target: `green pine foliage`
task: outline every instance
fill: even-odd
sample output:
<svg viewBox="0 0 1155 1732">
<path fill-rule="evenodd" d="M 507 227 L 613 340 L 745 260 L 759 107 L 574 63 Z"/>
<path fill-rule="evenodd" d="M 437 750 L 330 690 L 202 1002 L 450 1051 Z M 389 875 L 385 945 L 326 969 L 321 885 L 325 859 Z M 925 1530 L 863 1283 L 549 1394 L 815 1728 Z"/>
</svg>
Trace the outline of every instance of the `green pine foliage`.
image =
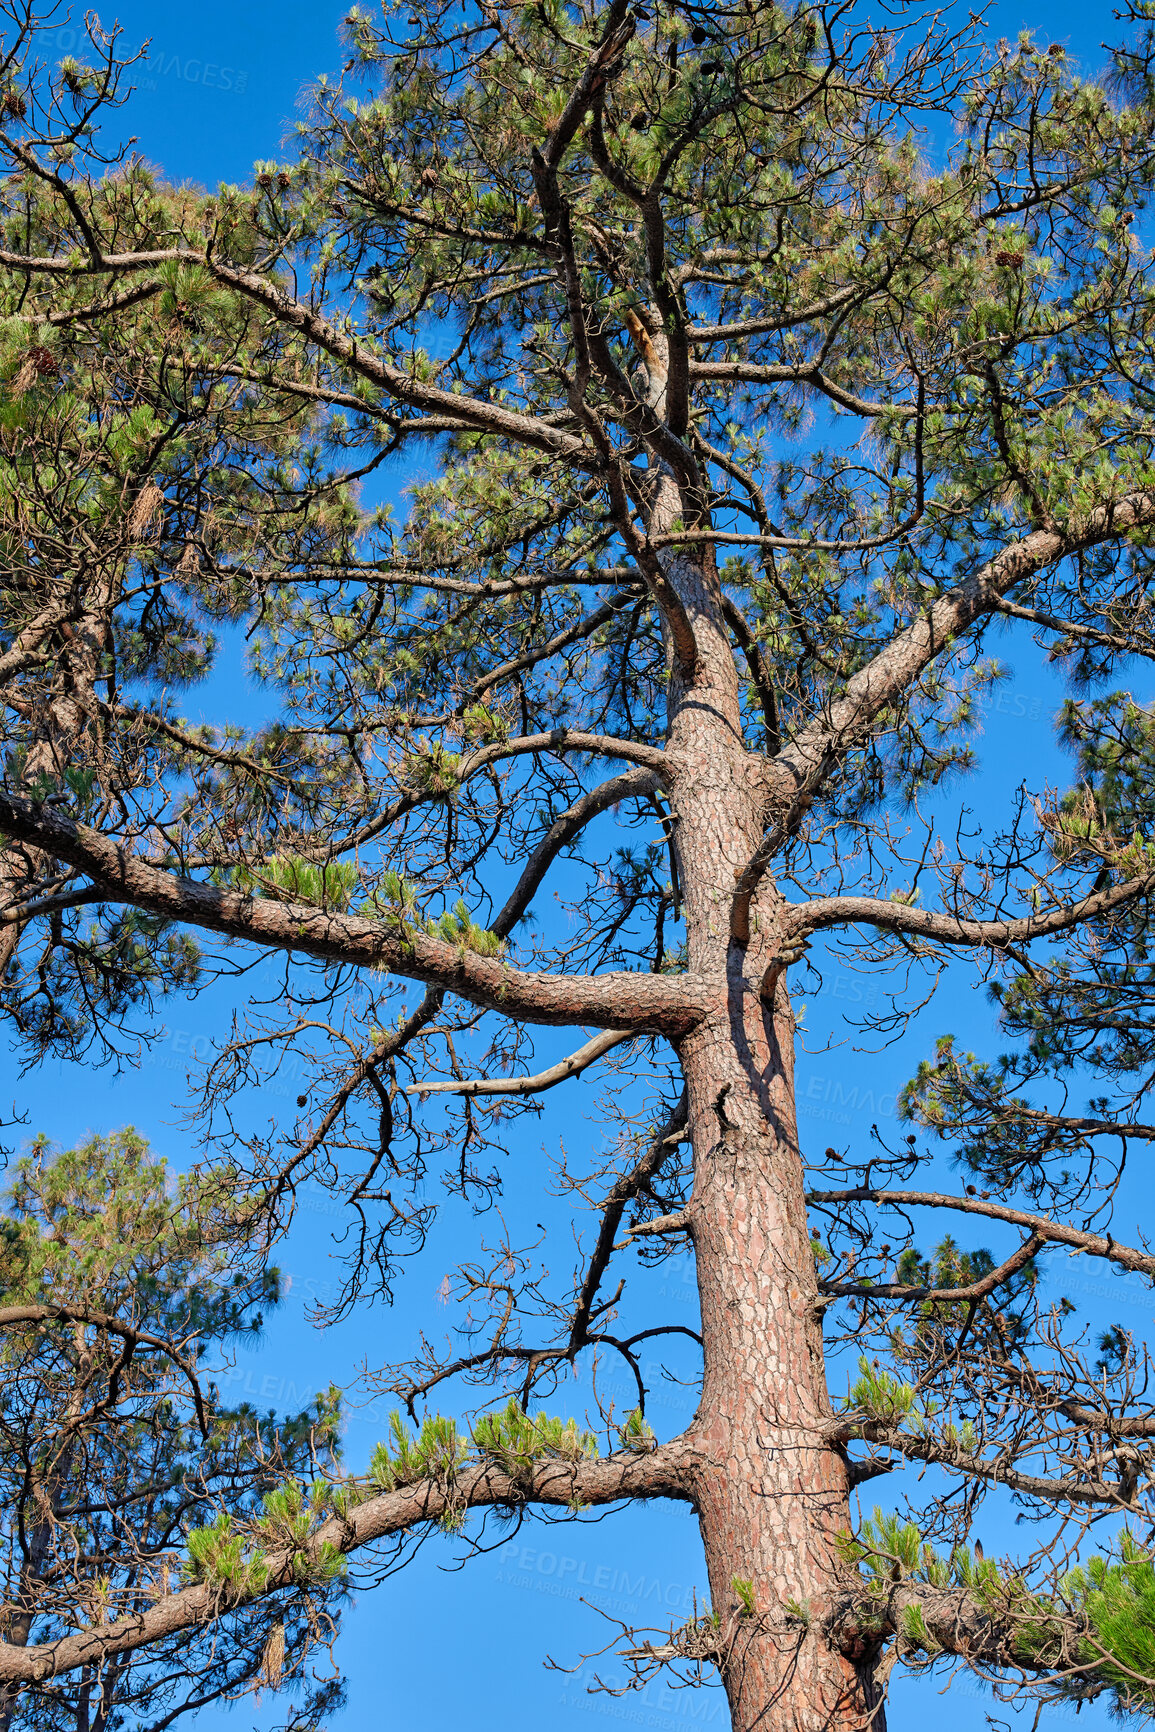
<svg viewBox="0 0 1155 1732">
<path fill-rule="evenodd" d="M 576 1463 L 597 1456 L 597 1443 L 593 1434 L 580 1428 L 573 1418 L 565 1421 L 541 1412 L 530 1417 L 514 1397 L 501 1412 L 482 1416 L 472 1427 L 473 1443 L 480 1454 L 493 1462 L 515 1479 L 543 1461 L 555 1460 Z"/>
<path fill-rule="evenodd" d="M 484 957 L 498 956 L 504 948 L 504 941 L 495 933 L 478 925 L 472 918 L 463 899 L 458 899 L 454 906 L 435 919 L 426 919 L 425 928 L 429 935 L 464 950 L 469 950 Z"/>
<path fill-rule="evenodd" d="M 860 1376 L 851 1384 L 847 1398 L 847 1407 L 859 1410 L 882 1425 L 893 1426 L 921 1414 L 923 1410 L 912 1385 L 902 1381 L 888 1369 L 861 1357 L 858 1362 Z"/>
<path fill-rule="evenodd" d="M 239 866 L 232 875 L 238 886 L 281 901 L 308 904 L 342 913 L 349 907 L 359 886 L 359 874 L 355 864 L 337 861 L 319 864 L 299 857 L 284 856 L 271 858 L 259 867 Z"/>
<path fill-rule="evenodd" d="M 192 1580 L 210 1583 L 238 1596 L 263 1588 L 268 1580 L 267 1562 L 262 1554 L 248 1549 L 245 1535 L 236 1530 L 232 1516 L 222 1511 L 213 1523 L 205 1527 L 190 1530 L 186 1537 L 187 1555 L 187 1573 Z"/>
<path fill-rule="evenodd" d="M 427 1478 L 450 1479 L 466 1457 L 468 1440 L 460 1434 L 455 1420 L 437 1415 L 426 1417 L 416 1435 L 412 1434 L 398 1410 L 390 1415 L 390 1437 L 376 1446 L 370 1464 L 370 1478 L 381 1490 L 390 1490 Z"/>
<path fill-rule="evenodd" d="M 1155 1714 L 1155 1561 L 1149 1548 L 1143 1546 L 1125 1529 L 1114 1557 L 1093 1556 L 1066 1575 L 1061 1589 L 1068 1604 L 1086 1619 L 1087 1629 L 1079 1659 L 1110 1683 L 1120 1716 Z"/>
<path fill-rule="evenodd" d="M 205 1584 L 221 1607 L 234 1607 L 229 1623 L 179 1632 L 165 1650 L 123 1659 L 109 1704 L 132 1702 L 142 1714 L 179 1719 L 201 1699 L 197 1680 L 206 1664 L 235 1695 L 257 1687 L 264 1644 L 278 1624 L 284 1644 L 283 1688 L 308 1715 L 322 1702 L 307 1659 L 321 1631 L 339 1619 L 344 1563 L 332 1546 L 307 1545 L 314 1517 L 305 1512 L 302 1487 L 321 1465 L 332 1509 L 341 1500 L 340 1405 L 332 1391 L 303 1412 L 278 1416 L 224 1400 L 216 1380 L 236 1345 L 255 1340 L 281 1295 L 278 1273 L 249 1251 L 250 1203 L 224 1165 L 176 1175 L 132 1129 L 57 1151 L 40 1137 L 12 1167 L 0 1217 L 0 1302 L 34 1309 L 27 1321 L 7 1324 L 0 1336 L 0 1491 L 6 1514 L 0 1537 L 10 1605 L 28 1613 L 34 1640 L 53 1641 L 117 1618 L 136 1616 L 185 1583 Z M 72 1725 L 77 1700 L 67 1681 L 50 1704 L 31 1702 L 37 1725 Z M 255 1598 L 268 1585 L 270 1558 L 296 1547 L 289 1590 L 274 1603 Z M 341 1692 L 326 1687 L 323 1700 L 335 1706 Z M 112 1325 L 135 1332 L 133 1347 Z"/>
<path fill-rule="evenodd" d="M 580 1428 L 573 1418 L 566 1420 L 540 1412 L 530 1416 L 513 1397 L 500 1412 L 481 1415 L 465 1433 L 455 1420 L 438 1415 L 428 1416 L 414 1434 L 398 1410 L 390 1415 L 389 1437 L 376 1445 L 370 1464 L 369 1481 L 379 1490 L 388 1491 L 428 1478 L 449 1482 L 465 1463 L 490 1462 L 516 1481 L 545 1461 L 579 1464 L 598 1455 L 595 1435 Z"/>
<path fill-rule="evenodd" d="M 876 1508 L 855 1536 L 843 1535 L 840 1548 L 847 1563 L 860 1570 L 869 1590 L 881 1604 L 896 1583 L 922 1584 L 933 1590 L 961 1589 L 1007 1632 L 1007 1641 L 1022 1663 L 1057 1673 L 1048 1691 L 1052 1700 L 1088 1701 L 1108 1689 L 1118 1718 L 1155 1714 L 1155 1557 L 1124 1527 L 1113 1553 L 1092 1555 L 1063 1575 L 1054 1592 L 1036 1592 L 1014 1568 L 987 1558 L 977 1559 L 968 1547 L 956 1546 L 946 1557 L 924 1540 L 916 1524 Z M 920 1606 L 905 1606 L 899 1630 L 902 1640 L 932 1663 L 943 1651 Z"/>
<path fill-rule="evenodd" d="M 625 1421 L 618 1427 L 618 1435 L 624 1448 L 644 1453 L 653 1448 L 656 1442 L 655 1434 L 645 1418 L 640 1407 L 636 1407 L 627 1414 Z"/>
</svg>

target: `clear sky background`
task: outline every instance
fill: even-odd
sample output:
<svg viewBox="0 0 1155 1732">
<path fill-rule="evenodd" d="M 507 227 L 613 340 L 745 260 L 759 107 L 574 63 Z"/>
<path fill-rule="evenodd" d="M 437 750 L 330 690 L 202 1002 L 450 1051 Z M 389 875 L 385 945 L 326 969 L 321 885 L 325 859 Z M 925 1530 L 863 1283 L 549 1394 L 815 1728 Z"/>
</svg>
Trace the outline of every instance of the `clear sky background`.
<svg viewBox="0 0 1155 1732">
<path fill-rule="evenodd" d="M 586 1694 L 589 1667 L 572 1676 L 542 1667 L 546 1655 L 569 1667 L 613 1636 L 613 1628 L 580 1600 L 633 1624 L 682 1621 L 706 1581 L 694 1521 L 686 1513 L 655 1505 L 587 1523 L 529 1523 L 498 1550 L 458 1568 L 464 1548 L 434 1537 L 407 1571 L 366 1594 L 350 1609 L 337 1653 L 351 1696 L 332 1732 L 467 1723 L 473 1732 L 541 1723 L 565 1732 L 594 1732 L 608 1720 L 670 1732 L 726 1725 L 725 1703 L 719 1690 L 673 1693 L 661 1685 L 625 1699 Z M 246 178 L 255 159 L 277 157 L 296 116 L 300 92 L 314 74 L 339 67 L 339 8 L 323 0 L 208 0 L 182 7 L 128 0 L 118 13 L 129 44 L 152 39 L 137 93 L 122 116 L 123 132 L 168 178 L 206 184 Z M 428 1252 L 413 1265 L 392 1310 L 375 1309 L 323 1335 L 306 1323 L 307 1306 L 334 1296 L 330 1214 L 319 1191 L 304 1210 L 280 1261 L 288 1277 L 287 1300 L 259 1348 L 244 1355 L 224 1388 L 263 1407 L 297 1407 L 332 1379 L 345 1384 L 363 1359 L 374 1365 L 406 1356 L 421 1327 L 438 1333 L 437 1288 L 474 1236 L 471 1222 L 453 1210 Z M 842 1018 L 879 989 L 870 979 L 831 972 L 806 1016 L 811 1032 L 799 1070 L 801 1121 L 808 1146 L 862 1147 L 873 1123 L 893 1127 L 895 1095 L 939 1033 L 949 1030 L 974 1049 L 991 1054 L 999 1045 L 981 983 L 961 966 L 913 1033 L 880 1055 L 856 1050 Z M 189 1064 L 224 1025 L 232 999 L 220 988 L 192 1003 L 174 1002 L 138 1067 L 118 1075 L 57 1065 L 23 1077 L 12 1060 L 0 1074 L 0 1098 L 28 1116 L 28 1127 L 67 1145 L 86 1133 L 134 1123 L 178 1166 L 190 1155 L 179 1113 Z M 983 768 L 969 792 L 980 820 L 1007 812 L 1007 798 L 1024 777 L 1070 779 L 1052 729 L 1059 692 L 1053 676 L 1029 646 L 1016 650 L 1010 676 L 990 705 L 979 747 Z M 518 1121 L 508 1147 L 511 1192 L 519 1169 L 527 1176 L 530 1219 L 540 1219 L 546 1150 L 598 1142 L 594 1095 L 579 1084 L 563 1099 L 555 1093 L 543 1118 Z M 1069 45 L 1089 72 L 1102 64 L 1110 14 L 1094 5 L 1036 5 L 1007 0 L 989 11 L 991 34 L 1014 36 L 1022 27 Z M 961 1675 L 944 1695 L 941 1680 L 900 1682 L 893 1695 L 891 1732 L 914 1732 L 932 1712 L 944 1732 L 983 1727 L 988 1713 L 1009 1717 Z M 1080 1301 L 1092 1326 L 1119 1319 L 1140 1334 L 1150 1333 L 1153 1296 L 1140 1286 L 1058 1269 L 1054 1288 Z M 261 700 L 231 656 L 210 687 L 187 703 L 207 720 L 248 719 Z M 693 1315 L 692 1269 L 668 1264 L 653 1286 L 652 1302 L 674 1320 Z M 382 1408 L 352 1416 L 346 1446 L 351 1467 L 361 1468 L 385 1424 Z M 674 1386 L 650 1415 L 660 1436 L 671 1435 L 690 1417 L 683 1393 Z M 270 1723 L 270 1709 L 245 1698 L 229 1714 L 201 1717 L 213 1730 Z M 989 1505 L 982 1534 L 988 1555 L 1015 1548 L 1015 1530 Z M 68 53 L 72 26 L 62 23 L 49 37 L 50 52 Z M 284 1114 L 295 1091 L 287 1082 L 268 1110 Z M 568 1234 L 556 1257 L 563 1274 L 571 1258 Z M 1107 1720 L 1092 1711 L 1079 1722 L 1092 1732 Z"/>
</svg>

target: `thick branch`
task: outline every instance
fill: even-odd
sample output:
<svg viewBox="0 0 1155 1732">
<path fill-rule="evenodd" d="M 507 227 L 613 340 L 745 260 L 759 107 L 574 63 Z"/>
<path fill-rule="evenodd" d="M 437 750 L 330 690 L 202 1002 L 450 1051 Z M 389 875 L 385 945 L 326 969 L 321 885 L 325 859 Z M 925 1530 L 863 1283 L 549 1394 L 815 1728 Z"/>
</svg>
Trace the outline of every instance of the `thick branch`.
<svg viewBox="0 0 1155 1732">
<path fill-rule="evenodd" d="M 836 768 L 867 739 L 879 715 L 902 700 L 933 661 L 975 623 L 997 611 L 1001 597 L 1017 583 L 1069 555 L 1115 539 L 1155 523 L 1155 492 L 1141 491 L 1089 513 L 1078 532 L 1041 528 L 1000 552 L 975 573 L 929 605 L 923 614 L 847 682 L 845 689 L 771 761 L 768 778 L 772 820 L 761 843 L 737 879 L 731 915 L 731 929 L 735 942 L 746 946 L 751 905 L 766 869 Z"/>
<path fill-rule="evenodd" d="M 1057 1640 L 1050 1659 L 1030 1660 L 1026 1646 L 1015 1641 L 1016 1632 L 1022 1629 L 1024 1618 L 1001 1617 L 988 1600 L 984 1602 L 965 1588 L 936 1588 L 924 1583 L 903 1580 L 890 1587 L 881 1601 L 876 1595 L 847 1595 L 826 1625 L 832 1642 L 848 1654 L 860 1651 L 863 1644 L 873 1648 L 887 1637 L 910 1629 L 910 1613 L 918 1613 L 933 1645 L 928 1652 L 959 1656 L 974 1666 L 1050 1673 L 1062 1659 L 1061 1640 Z M 1040 1605 L 1037 1622 L 1060 1639 L 1059 1620 Z M 1076 1647 L 1081 1625 L 1071 1617 L 1068 1634 L 1072 1649 Z"/>
<path fill-rule="evenodd" d="M 997 610 L 1000 599 L 1019 582 L 1072 553 L 1099 545 L 1155 523 L 1155 492 L 1138 491 L 1089 513 L 1079 531 L 1037 530 L 1007 548 L 930 605 L 922 615 L 847 682 L 845 690 L 773 760 L 772 775 L 779 788 L 780 816 L 774 830 L 773 849 L 784 839 L 833 769 L 866 738 L 877 716 L 907 693 L 934 659 L 975 622 Z"/>
<path fill-rule="evenodd" d="M 833 1297 L 859 1297 L 897 1299 L 907 1302 L 928 1302 L 973 1303 L 988 1296 L 1027 1265 L 1047 1241 L 1041 1234 L 1034 1233 L 1000 1265 L 970 1284 L 951 1288 L 909 1285 L 897 1282 L 872 1284 L 850 1281 L 820 1280 L 819 1287 L 822 1292 Z"/>
<path fill-rule="evenodd" d="M 902 1208 L 914 1207 L 945 1208 L 1000 1221 L 1027 1229 L 1040 1240 L 1068 1246 L 1076 1254 L 1086 1253 L 1114 1263 L 1131 1271 L 1155 1277 L 1155 1255 L 1117 1242 L 1111 1236 L 1091 1233 L 993 1201 L 932 1192 L 873 1189 L 866 1187 L 807 1192 L 808 1203 L 843 1204 L 857 1202 L 870 1202 Z"/>
<path fill-rule="evenodd" d="M 936 1465 L 993 1486 L 1002 1485 L 1015 1494 L 1062 1506 L 1074 1504 L 1117 1511 L 1126 1504 L 1119 1485 L 1085 1473 L 1075 1476 L 1054 1477 L 1028 1473 L 1013 1465 L 1007 1453 L 986 1458 L 972 1454 L 927 1430 L 915 1433 L 861 1414 L 840 1414 L 828 1429 L 832 1441 L 844 1442 L 857 1439 L 881 1444 L 908 1459 Z"/>
<path fill-rule="evenodd" d="M 490 1507 L 521 1509 L 528 1504 L 605 1506 L 623 1499 L 666 1497 L 690 1502 L 686 1449 L 679 1441 L 646 1452 L 630 1452 L 585 1462 L 544 1461 L 516 1480 L 486 1461 L 466 1467 L 448 1480 L 425 1480 L 383 1494 L 321 1524 L 302 1546 L 269 1555 L 264 1583 L 230 1593 L 219 1584 L 201 1583 L 164 1596 L 147 1610 L 46 1643 L 22 1648 L 0 1642 L 0 1681 L 30 1684 L 149 1646 L 181 1632 L 210 1624 L 223 1612 L 293 1587 L 320 1561 L 325 1545 L 348 1555 L 375 1542 L 435 1523 L 449 1512 Z"/>
<path fill-rule="evenodd" d="M 1155 872 L 1150 872 L 1058 907 L 1017 918 L 978 920 L 957 917 L 947 912 L 921 909 L 898 901 L 852 896 L 837 896 L 794 905 L 788 917 L 790 934 L 800 939 L 810 933 L 838 925 L 869 924 L 884 930 L 947 944 L 1000 949 L 1027 944 L 1115 912 L 1155 888 Z"/>
<path fill-rule="evenodd" d="M 714 995 L 714 988 L 692 977 L 620 972 L 594 976 L 518 971 L 504 962 L 432 937 L 401 919 L 375 920 L 327 911 L 307 904 L 273 901 L 191 880 L 149 864 L 111 837 L 58 814 L 47 807 L 0 792 L 0 832 L 88 873 L 107 901 L 141 907 L 174 921 L 267 947 L 358 967 L 373 967 L 451 991 L 476 1004 L 536 1023 L 603 1026 L 633 1032 L 653 1032 L 676 1038 L 697 1024 Z"/>
<path fill-rule="evenodd" d="M 648 1235 L 661 1235 L 689 1232 L 691 1218 L 688 1210 L 676 1213 L 663 1215 L 653 1220 L 635 1225 L 627 1229 L 622 1241 L 615 1249 L 619 1249 L 638 1237 Z"/>
</svg>

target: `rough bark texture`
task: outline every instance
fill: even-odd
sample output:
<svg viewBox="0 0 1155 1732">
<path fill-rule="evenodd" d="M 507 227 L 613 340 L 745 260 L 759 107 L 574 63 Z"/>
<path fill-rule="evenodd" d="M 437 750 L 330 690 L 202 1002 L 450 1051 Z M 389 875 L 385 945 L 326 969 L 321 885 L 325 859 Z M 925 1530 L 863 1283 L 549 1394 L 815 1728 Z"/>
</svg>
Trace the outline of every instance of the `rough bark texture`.
<svg viewBox="0 0 1155 1732">
<path fill-rule="evenodd" d="M 726 982 L 717 1006 L 680 1045 L 696 1173 L 689 1219 L 697 1258 L 705 1370 L 700 1407 L 689 1435 L 694 1447 L 694 1487 L 714 1609 L 721 1614 L 723 1676 L 736 1732 L 823 1732 L 861 1726 L 875 1704 L 870 1675 L 828 1642 L 820 1622 L 840 1587 L 835 1535 L 850 1526 L 845 1458 L 831 1442 L 814 1258 L 809 1241 L 794 1100 L 794 1020 L 779 959 L 783 935 L 782 904 L 771 879 L 762 877 L 745 947 L 730 938 L 735 887 L 763 838 L 766 814 L 762 761 L 743 747 L 736 671 L 712 568 L 675 556 L 665 568 L 693 625 L 699 655 L 690 679 L 671 681 L 670 755 L 679 765 L 676 795 L 679 862 L 684 890 L 691 971 Z M 752 1583 L 756 1616 L 742 1615 L 733 1580 Z M 789 1612 L 790 1602 L 815 1614 L 809 1623 Z M 871 1725 L 882 1732 L 881 1707 Z"/>
<path fill-rule="evenodd" d="M 847 1469 L 842 1455 L 822 1438 L 828 1408 L 813 1263 L 806 1226 L 792 1097 L 792 1016 L 781 986 L 773 1012 L 743 999 L 730 1024 L 710 1024 L 684 1049 L 696 1167 L 692 1219 L 701 1303 L 706 1378 L 692 1437 L 699 1447 L 695 1489 L 714 1607 L 722 1612 L 726 1654 L 723 1670 L 736 1732 L 756 1727 L 794 1732 L 860 1725 L 870 1701 L 866 1676 L 823 1638 L 820 1621 L 840 1583 L 834 1536 L 849 1527 Z M 734 1579 L 751 1582 L 758 1616 L 741 1617 Z M 809 1626 L 789 1614 L 790 1602 L 815 1614 Z"/>
</svg>

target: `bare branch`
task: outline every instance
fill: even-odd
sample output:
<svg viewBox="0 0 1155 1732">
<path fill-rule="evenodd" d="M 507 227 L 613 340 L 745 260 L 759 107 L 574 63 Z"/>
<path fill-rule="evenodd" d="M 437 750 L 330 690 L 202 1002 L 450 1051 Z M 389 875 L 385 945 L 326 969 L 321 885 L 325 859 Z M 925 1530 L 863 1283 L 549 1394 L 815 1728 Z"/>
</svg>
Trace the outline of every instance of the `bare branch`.
<svg viewBox="0 0 1155 1732">
<path fill-rule="evenodd" d="M 208 1429 L 201 1389 L 193 1366 L 172 1344 L 161 1337 L 127 1323 L 115 1316 L 93 1308 L 69 1303 L 37 1302 L 0 1307 L 0 1329 L 24 1323 L 43 1323 L 53 1321 L 72 1321 L 116 1335 L 130 1350 L 142 1345 L 164 1354 L 179 1369 L 190 1385 L 202 1434 L 207 1436 Z"/>
<path fill-rule="evenodd" d="M 449 1093 L 472 1096 L 516 1095 L 525 1096 L 541 1093 L 579 1074 L 611 1050 L 634 1037 L 628 1032 L 610 1029 L 594 1037 L 575 1052 L 542 1072 L 521 1078 L 426 1081 L 406 1086 L 403 1093 L 422 1096 L 434 1093 Z"/>
</svg>

